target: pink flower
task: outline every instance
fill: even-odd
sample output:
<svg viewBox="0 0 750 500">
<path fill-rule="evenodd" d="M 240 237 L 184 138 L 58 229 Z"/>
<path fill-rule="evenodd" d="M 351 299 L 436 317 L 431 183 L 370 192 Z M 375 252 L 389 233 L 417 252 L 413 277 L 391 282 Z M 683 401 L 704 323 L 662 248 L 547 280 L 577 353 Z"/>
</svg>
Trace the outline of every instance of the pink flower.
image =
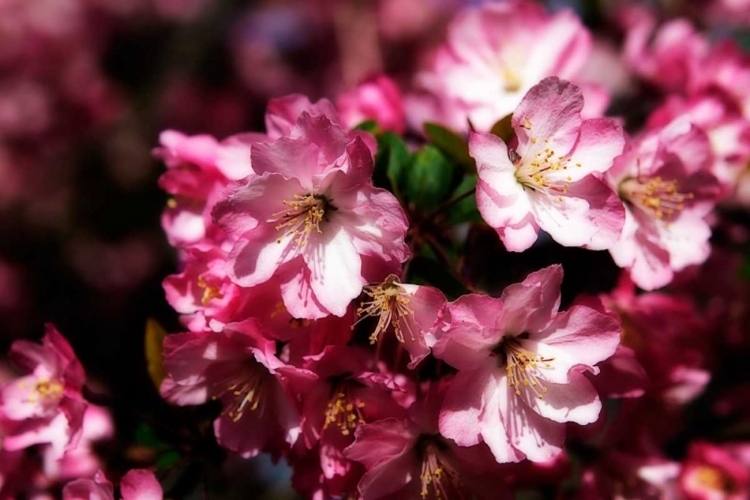
<svg viewBox="0 0 750 500">
<path fill-rule="evenodd" d="M 624 50 L 625 59 L 639 75 L 667 91 L 684 93 L 694 71 L 700 67 L 700 62 L 709 51 L 709 44 L 705 37 L 696 31 L 692 24 L 685 19 L 675 19 L 665 23 L 656 30 L 656 20 L 652 13 L 643 8 L 636 7 L 621 12 L 624 21 L 628 24 Z"/>
<path fill-rule="evenodd" d="M 246 457 L 255 456 L 262 450 L 279 449 L 284 442 L 290 445 L 295 442 L 300 430 L 300 417 L 293 393 L 302 394 L 314 380 L 314 374 L 285 364 L 275 356 L 275 342 L 264 339 L 257 328 L 246 322 L 241 333 L 231 329 L 231 325 L 219 332 L 174 334 L 167 336 L 164 342 L 165 369 L 167 376 L 161 386 L 161 394 L 169 401 L 179 405 L 191 405 L 203 403 L 210 399 L 222 401 L 223 411 L 214 423 L 214 431 L 220 444 Z"/>
<path fill-rule="evenodd" d="M 434 100 L 431 109 L 409 110 L 416 129 L 420 129 L 423 121 L 435 121 L 461 132 L 469 132 L 469 122 L 475 131 L 488 132 L 495 123 L 512 112 L 527 92 L 543 78 L 550 76 L 573 79 L 590 54 L 591 38 L 574 12 L 565 10 L 553 15 L 546 13 L 542 7 L 532 2 L 518 1 L 507 1 L 464 11 L 457 16 L 449 27 L 447 44 L 436 53 L 431 70 L 417 75 L 417 85 L 427 91 Z M 424 107 L 424 101 L 419 99 L 411 103 Z M 414 117 L 415 111 L 424 116 Z"/>
<path fill-rule="evenodd" d="M 302 430 L 305 445 L 311 449 L 315 448 L 319 455 L 319 465 L 322 475 L 321 482 L 325 484 L 325 488 L 333 497 L 336 490 L 340 493 L 354 489 L 363 471 L 343 455 L 344 449 L 353 442 L 355 431 L 360 425 L 390 417 L 405 417 L 405 411 L 392 396 L 392 392 L 402 391 L 390 376 L 372 371 L 372 357 L 365 351 L 343 346 L 330 346 L 319 355 L 307 357 L 304 367 L 318 375 L 318 382 L 312 389 L 301 395 L 303 413 Z"/>
<path fill-rule="evenodd" d="M 394 81 L 384 75 L 377 75 L 364 81 L 355 89 L 340 95 L 337 100 L 337 105 L 342 121 L 348 128 L 352 128 L 368 120 L 375 120 L 382 130 L 389 130 L 400 134 L 404 132 L 406 126 L 405 121 L 405 113 L 401 94 Z"/>
<path fill-rule="evenodd" d="M 227 273 L 239 286 L 252 287 L 278 276 L 284 305 L 295 318 L 317 318 L 332 314 L 342 316 L 351 301 L 359 295 L 364 285 L 398 271 L 409 253 L 404 241 L 407 225 L 403 211 L 394 196 L 382 189 L 374 188 L 371 183 L 373 160 L 370 151 L 358 136 L 352 141 L 345 131 L 321 115 L 312 116 L 303 111 L 290 137 L 252 145 L 252 164 L 257 174 L 234 186 L 213 209 L 215 222 L 237 239 L 229 259 Z"/>
<path fill-rule="evenodd" d="M 190 331 L 221 330 L 224 324 L 233 322 L 241 289 L 230 280 L 226 274 L 226 263 L 227 253 L 216 248 L 205 251 L 191 248 L 184 253 L 187 263 L 181 273 L 169 276 L 162 282 L 167 300 L 174 309 L 182 315 L 183 322 Z"/>
<path fill-rule="evenodd" d="M 446 298 L 438 289 L 431 287 L 400 283 L 396 275 L 390 275 L 383 283 L 365 286 L 364 292 L 367 297 L 356 311 L 362 321 L 365 317 L 372 317 L 378 320 L 369 340 L 372 345 L 382 341 L 382 335 L 392 326 L 397 339 L 409 353 L 411 358 L 409 368 L 414 369 L 419 362 L 427 356 L 435 340 L 434 335 L 446 303 Z"/>
<path fill-rule="evenodd" d="M 16 366 L 28 374 L 4 385 L 0 391 L 0 413 L 13 424 L 11 431 L 4 436 L 3 446 L 7 451 L 19 450 L 33 445 L 47 443 L 51 445 L 55 456 L 60 457 L 67 450 L 75 446 L 80 436 L 84 412 L 87 405 L 81 394 L 85 378 L 84 370 L 68 342 L 51 324 L 47 324 L 41 345 L 23 340 L 14 341 L 8 356 Z"/>
<path fill-rule="evenodd" d="M 93 405 L 87 405 L 83 418 L 83 425 L 80 439 L 76 447 L 67 451 L 61 458 L 56 456 L 52 447 L 45 448 L 42 452 L 44 474 L 47 478 L 59 481 L 63 479 L 68 479 L 91 476 L 101 468 L 102 464 L 95 448 L 98 444 L 113 438 L 115 430 L 111 415 L 105 408 Z"/>
<path fill-rule="evenodd" d="M 750 158 L 750 124 L 726 98 L 720 94 L 715 93 L 686 99 L 676 96 L 671 97 L 650 116 L 648 123 L 649 129 L 660 129 L 683 116 L 702 129 L 707 135 L 713 156 L 710 171 L 722 185 L 723 196 L 732 194 L 739 178 Z"/>
<path fill-rule="evenodd" d="M 719 188 L 717 181 L 709 172 L 711 161 L 710 146 L 705 133 L 684 118 L 673 122 L 664 128 L 650 131 L 638 138 L 626 152 L 615 161 L 615 165 L 606 175 L 607 180 L 625 202 L 626 212 L 625 226 L 618 242 L 609 249 L 617 265 L 628 269 L 634 282 L 643 289 L 650 290 L 666 285 L 672 280 L 674 273 L 689 265 L 702 263 L 708 257 L 710 248 L 708 242 L 711 231 L 704 218 L 714 208 Z"/>
<path fill-rule="evenodd" d="M 449 305 L 450 322 L 433 348 L 433 354 L 459 370 L 448 390 L 440 417 L 440 433 L 463 446 L 471 446 L 485 441 L 499 463 L 519 461 L 525 457 L 533 461 L 547 461 L 559 454 L 564 440 L 565 421 L 586 425 L 597 420 L 601 407 L 599 396 L 582 372 L 598 373 L 597 364 L 613 355 L 619 342 L 620 324 L 615 318 L 582 304 L 575 304 L 567 311 L 558 313 L 563 272 L 561 266 L 551 266 L 528 276 L 524 282 L 508 286 L 499 299 L 473 294 L 464 296 Z"/>
<path fill-rule="evenodd" d="M 123 476 L 120 482 L 120 491 L 122 500 L 163 500 L 163 491 L 161 485 L 151 471 L 143 469 L 132 469 Z M 63 489 L 62 496 L 63 500 L 115 500 L 113 484 L 99 470 L 93 479 L 79 479 L 69 482 Z"/>
<path fill-rule="evenodd" d="M 750 57 L 744 49 L 731 39 L 726 39 L 712 47 L 708 53 L 694 67 L 688 87 L 688 95 L 699 95 L 717 89 L 730 98 L 746 119 L 750 120 Z"/>
<path fill-rule="evenodd" d="M 607 447 L 600 452 L 592 463 L 584 468 L 580 488 L 575 497 L 580 500 L 599 500 L 605 498 L 623 498 L 645 500 L 681 500 L 676 490 L 676 479 L 679 473 L 679 464 L 660 457 L 647 455 L 643 456 L 621 451 Z"/>
<path fill-rule="evenodd" d="M 356 441 L 344 451 L 346 456 L 363 464 L 367 471 L 362 477 L 358 488 L 363 500 L 420 498 L 427 499 L 466 498 L 493 499 L 512 498 L 503 483 L 503 479 L 486 446 L 480 445 L 464 449 L 438 433 L 437 425 L 438 415 L 445 391 L 445 384 L 436 384 L 410 410 L 410 418 L 387 418 L 374 423 L 361 425 L 356 432 Z"/>
<path fill-rule="evenodd" d="M 169 130 L 161 133 L 160 138 L 161 147 L 153 151 L 156 157 L 163 159 L 168 169 L 159 180 L 159 185 L 172 196 L 162 217 L 162 225 L 172 246 L 189 246 L 203 243 L 205 238 L 215 241 L 221 241 L 223 236 L 210 220 L 210 209 L 218 194 L 230 181 L 216 166 L 217 153 L 219 145 L 215 138 L 206 135 L 186 136 L 179 132 Z"/>
<path fill-rule="evenodd" d="M 486 222 L 496 230 L 509 251 L 523 251 L 534 243 L 541 227 L 563 246 L 581 246 L 592 249 L 606 249 L 618 239 L 624 220 L 624 208 L 614 192 L 595 176 L 610 168 L 614 158 L 622 152 L 624 141 L 623 131 L 613 121 L 606 119 L 581 120 L 583 96 L 576 86 L 553 77 L 544 80 L 530 90 L 513 114 L 512 125 L 518 138 L 518 145 L 510 150 L 500 138 L 490 134 L 472 134 L 469 143 L 470 154 L 476 159 L 479 177 L 476 196 L 478 208 Z"/>
<path fill-rule="evenodd" d="M 685 500 L 740 500 L 748 498 L 750 494 L 750 473 L 747 466 L 733 457 L 731 453 L 721 447 L 704 442 L 692 442 L 687 457 L 683 463 L 682 470 L 679 479 L 680 492 Z"/>
<path fill-rule="evenodd" d="M 652 292 L 636 295 L 634 285 L 628 280 L 623 280 L 615 291 L 604 299 L 609 307 L 619 315 L 623 324 L 622 345 L 632 348 L 638 361 L 645 369 L 650 382 L 649 393 L 668 405 L 682 405 L 690 402 L 701 393 L 710 379 L 710 373 L 707 369 L 710 363 L 709 355 L 712 351 L 708 342 L 711 338 L 709 326 L 701 316 L 695 303 L 686 296 L 674 296 L 658 292 Z M 678 426 L 673 422 L 672 427 Z"/>
</svg>

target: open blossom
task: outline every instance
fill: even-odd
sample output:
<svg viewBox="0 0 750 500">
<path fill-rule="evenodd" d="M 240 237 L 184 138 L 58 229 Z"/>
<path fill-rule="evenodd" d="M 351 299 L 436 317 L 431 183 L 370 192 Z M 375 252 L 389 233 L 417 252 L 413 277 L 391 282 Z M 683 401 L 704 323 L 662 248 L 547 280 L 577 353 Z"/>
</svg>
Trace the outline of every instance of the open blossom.
<svg viewBox="0 0 750 500">
<path fill-rule="evenodd" d="M 724 96 L 718 93 L 712 93 L 687 99 L 677 96 L 672 96 L 649 117 L 647 128 L 652 129 L 661 129 L 680 117 L 685 117 L 704 131 L 708 138 L 712 155 L 710 171 L 722 185 L 722 195 L 727 196 L 734 192 L 739 177 L 750 160 L 750 122 L 743 117 L 735 105 Z"/>
<path fill-rule="evenodd" d="M 614 192 L 596 176 L 610 168 L 615 157 L 621 153 L 624 145 L 624 136 L 620 127 L 609 119 L 582 120 L 583 97 L 578 87 L 552 76 L 544 80 L 530 90 L 513 114 L 512 125 L 518 139 L 518 145 L 511 149 L 499 138 L 491 134 L 472 134 L 469 143 L 470 154 L 476 159 L 479 179 L 476 192 L 477 206 L 485 221 L 496 230 L 508 250 L 521 252 L 534 244 L 540 228 L 550 234 L 554 240 L 565 246 L 581 246 L 592 249 L 606 249 L 617 241 L 624 222 L 624 208 Z"/>
<path fill-rule="evenodd" d="M 159 482 L 151 471 L 143 469 L 132 469 L 123 476 L 120 482 L 120 492 L 122 500 L 163 500 L 163 490 Z M 114 487 L 101 471 L 98 471 L 93 479 L 77 479 L 66 484 L 62 492 L 62 500 L 115 500 Z"/>
<path fill-rule="evenodd" d="M 332 314 L 342 317 L 351 301 L 359 295 L 364 285 L 398 271 L 409 252 L 404 240 L 407 227 L 406 218 L 396 198 L 387 191 L 372 186 L 373 159 L 369 149 L 359 136 L 351 140 L 347 133 L 324 116 L 303 112 L 290 137 L 252 145 L 252 165 L 257 174 L 234 186 L 214 208 L 213 215 L 216 222 L 237 239 L 229 258 L 227 273 L 234 282 L 245 287 L 253 287 L 278 276 L 284 305 L 295 318 L 317 318 Z"/>
<path fill-rule="evenodd" d="M 551 266 L 528 276 L 522 283 L 509 286 L 498 299 L 474 294 L 463 296 L 449 305 L 450 322 L 433 348 L 434 355 L 458 369 L 447 393 L 440 417 L 440 433 L 463 446 L 471 446 L 485 441 L 499 463 L 519 461 L 524 458 L 534 461 L 547 461 L 560 453 L 564 440 L 565 422 L 589 424 L 597 420 L 601 407 L 599 396 L 583 372 L 599 373 L 596 365 L 614 354 L 620 339 L 620 324 L 614 317 L 582 304 L 575 304 L 565 312 L 558 313 L 562 275 L 561 266 Z"/>
<path fill-rule="evenodd" d="M 731 446 L 719 446 L 704 442 L 696 441 L 691 444 L 687 456 L 682 465 L 682 469 L 679 478 L 679 488 L 682 498 L 689 500 L 741 500 L 747 498 L 750 494 L 750 474 L 747 464 L 733 455 Z M 749 449 L 746 443 L 743 448 Z"/>
<path fill-rule="evenodd" d="M 275 343 L 262 337 L 257 327 L 246 324 L 241 332 L 232 330 L 231 325 L 219 332 L 173 334 L 165 337 L 164 348 L 166 377 L 161 386 L 161 393 L 167 400 L 180 405 L 201 404 L 210 399 L 221 400 L 223 412 L 214 422 L 214 431 L 220 444 L 246 457 L 255 456 L 262 450 L 280 449 L 284 442 L 290 445 L 295 442 L 300 431 L 300 415 L 292 394 L 305 392 L 307 385 L 314 380 L 314 374 L 285 364 L 275 356 Z"/>
<path fill-rule="evenodd" d="M 370 370 L 374 368 L 371 357 L 367 351 L 343 346 L 329 346 L 321 354 L 306 357 L 304 367 L 317 375 L 318 381 L 313 388 L 302 394 L 302 431 L 306 447 L 317 452 L 319 457 L 317 465 L 321 472 L 320 482 L 329 495 L 338 497 L 354 489 L 362 473 L 361 466 L 345 457 L 343 450 L 353 442 L 356 429 L 361 425 L 390 417 L 405 416 L 406 412 L 392 396 L 392 392 L 402 391 L 391 376 Z M 300 464 L 304 468 L 313 468 L 312 460 L 305 464 Z"/>
<path fill-rule="evenodd" d="M 672 280 L 674 273 L 689 265 L 703 263 L 711 252 L 708 242 L 711 231 L 704 218 L 714 207 L 719 191 L 718 182 L 709 171 L 711 164 L 710 145 L 704 132 L 684 118 L 676 120 L 663 128 L 650 131 L 638 138 L 626 152 L 616 160 L 612 169 L 607 172 L 606 179 L 625 202 L 626 214 L 625 226 L 617 243 L 610 248 L 610 253 L 618 266 L 628 269 L 633 280 L 639 287 L 650 290 L 666 285 Z"/>
<path fill-rule="evenodd" d="M 66 450 L 75 446 L 80 436 L 86 403 L 81 394 L 85 378 L 84 370 L 68 342 L 52 325 L 48 324 L 41 344 L 18 339 L 12 346 L 8 355 L 15 365 L 28 374 L 4 384 L 0 392 L 0 412 L 6 420 L 10 421 L 10 429 L 3 438 L 3 448 L 11 451 L 23 449 L 38 444 L 51 444 L 53 456 L 61 457 Z"/>
<path fill-rule="evenodd" d="M 539 4 L 522 1 L 509 1 L 467 10 L 458 15 L 449 28 L 447 44 L 436 53 L 431 70 L 417 75 L 417 85 L 427 91 L 431 96 L 413 98 L 409 104 L 409 111 L 418 129 L 423 121 L 436 121 L 462 132 L 469 132 L 469 122 L 475 131 L 488 132 L 496 122 L 512 112 L 529 89 L 545 77 L 556 76 L 572 80 L 585 62 L 590 52 L 592 38 L 572 11 L 562 11 L 550 16 Z"/>
<path fill-rule="evenodd" d="M 377 323 L 369 339 L 372 345 L 382 341 L 382 337 L 391 326 L 397 339 L 409 353 L 411 358 L 409 368 L 413 368 L 430 353 L 430 348 L 434 343 L 434 334 L 446 303 L 446 298 L 438 289 L 431 287 L 400 283 L 397 276 L 391 274 L 384 282 L 366 286 L 364 292 L 367 297 L 357 310 L 361 320 L 367 317 L 375 318 Z"/>
<path fill-rule="evenodd" d="M 446 387 L 445 383 L 438 383 L 431 386 L 427 393 L 411 406 L 408 418 L 386 418 L 373 423 L 363 424 L 356 430 L 356 441 L 344 451 L 346 456 L 363 464 L 367 470 L 360 480 L 358 488 L 362 498 L 366 500 L 391 499 L 445 499 L 458 498 L 503 499 L 512 497 L 505 488 L 489 450 L 482 444 L 468 448 L 461 447 L 438 433 L 438 418 Z"/>
</svg>

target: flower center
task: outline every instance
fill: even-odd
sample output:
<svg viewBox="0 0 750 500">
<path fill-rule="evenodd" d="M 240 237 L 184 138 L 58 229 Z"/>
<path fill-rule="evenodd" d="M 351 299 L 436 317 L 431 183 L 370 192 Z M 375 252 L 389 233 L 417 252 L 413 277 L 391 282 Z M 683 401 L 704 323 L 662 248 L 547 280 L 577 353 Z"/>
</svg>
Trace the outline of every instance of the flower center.
<svg viewBox="0 0 750 500">
<path fill-rule="evenodd" d="M 40 377 L 37 381 L 32 394 L 29 399 L 35 402 L 37 397 L 45 402 L 56 402 L 63 396 L 63 385 L 58 380 L 50 379 L 47 377 Z"/>
<path fill-rule="evenodd" d="M 494 352 L 501 357 L 500 363 L 504 363 L 507 374 L 507 380 L 508 386 L 513 388 L 517 397 L 522 394 L 521 389 L 532 392 L 537 399 L 544 399 L 544 394 L 548 390 L 543 384 L 542 370 L 551 369 L 555 358 L 545 358 L 523 348 L 521 342 L 516 338 L 504 338 Z"/>
<path fill-rule="evenodd" d="M 520 90 L 522 86 L 522 82 L 519 73 L 506 66 L 502 70 L 501 72 L 504 83 L 504 88 L 506 92 L 516 92 Z"/>
<path fill-rule="evenodd" d="M 365 407 L 365 403 L 360 401 L 356 396 L 351 393 L 345 384 L 344 387 L 334 391 L 334 395 L 328 403 L 326 408 L 324 430 L 333 425 L 339 429 L 342 435 L 347 436 L 360 424 L 365 423 L 361 410 Z"/>
<path fill-rule="evenodd" d="M 199 287 L 204 291 L 201 298 L 201 303 L 204 307 L 212 300 L 215 298 L 221 299 L 223 296 L 218 287 L 211 286 L 208 284 L 203 276 L 199 276 L 197 283 Z"/>
<path fill-rule="evenodd" d="M 702 489 L 717 492 L 729 492 L 733 490 L 731 482 L 720 469 L 707 465 L 703 465 L 695 468 L 692 474 L 694 483 Z"/>
<path fill-rule="evenodd" d="M 266 380 L 268 373 L 260 366 L 254 366 L 249 370 L 238 370 L 222 380 L 216 381 L 213 385 L 218 389 L 212 399 L 228 398 L 221 413 L 228 417 L 234 422 L 238 422 L 242 417 L 245 411 L 258 412 L 259 417 L 264 413 L 267 388 Z"/>
<path fill-rule="evenodd" d="M 437 445 L 432 439 L 427 439 L 422 445 L 421 455 L 422 457 L 422 467 L 420 476 L 421 482 L 421 491 L 420 495 L 424 499 L 431 497 L 435 499 L 464 498 L 460 491 L 460 487 L 461 483 L 459 474 L 446 458 Z"/>
<path fill-rule="evenodd" d="M 283 204 L 288 207 L 285 211 L 271 214 L 273 219 L 278 222 L 274 229 L 278 231 L 283 231 L 283 235 L 276 239 L 277 243 L 281 243 L 283 236 L 290 235 L 293 239 L 294 243 L 300 247 L 305 247 L 313 231 L 322 235 L 321 223 L 328 220 L 329 212 L 337 210 L 325 196 L 317 194 L 309 194 L 303 195 L 295 194 L 293 200 L 282 200 Z"/>
<path fill-rule="evenodd" d="M 363 291 L 371 300 L 365 301 L 358 307 L 357 312 L 359 318 L 352 328 L 366 317 L 378 317 L 377 326 L 369 338 L 371 344 L 375 344 L 381 333 L 386 331 L 389 325 L 393 324 L 396 337 L 402 344 L 404 340 L 404 331 L 405 329 L 413 340 L 414 336 L 408 323 L 400 321 L 413 313 L 409 307 L 410 297 L 400 286 L 397 276 L 391 274 L 383 283 L 376 285 L 369 285 L 364 287 Z"/>
<path fill-rule="evenodd" d="M 514 150 L 516 161 L 510 160 L 517 165 L 516 176 L 517 181 L 525 188 L 545 193 L 557 197 L 558 201 L 562 201 L 562 195 L 566 194 L 572 177 L 567 175 L 564 180 L 558 175 L 549 175 L 561 171 L 567 170 L 570 166 L 571 158 L 558 155 L 550 147 L 537 148 L 533 160 L 522 162 L 522 160 Z M 531 137 L 532 144 L 538 143 L 539 138 Z M 523 126 L 529 130 L 531 126 L 527 123 Z M 577 168 L 581 166 L 580 162 L 576 164 Z"/>
<path fill-rule="evenodd" d="M 685 202 L 694 198 L 693 192 L 684 193 L 678 192 L 676 180 L 663 180 L 659 176 L 651 178 L 629 178 L 621 182 L 618 190 L 621 197 L 639 208 L 646 213 L 660 220 L 671 221 L 685 208 Z"/>
</svg>

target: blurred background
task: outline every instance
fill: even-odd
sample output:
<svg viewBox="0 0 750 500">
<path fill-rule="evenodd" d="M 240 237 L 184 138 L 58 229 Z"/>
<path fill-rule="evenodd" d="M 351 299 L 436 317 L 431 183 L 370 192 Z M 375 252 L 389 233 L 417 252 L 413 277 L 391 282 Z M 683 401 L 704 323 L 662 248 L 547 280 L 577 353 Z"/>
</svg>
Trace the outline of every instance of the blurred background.
<svg viewBox="0 0 750 500">
<path fill-rule="evenodd" d="M 147 318 L 154 318 L 169 332 L 181 331 L 177 316 L 164 299 L 161 280 L 177 270 L 177 260 L 159 225 L 167 197 L 156 185 L 164 166 L 151 155 L 162 129 L 175 129 L 189 134 L 208 133 L 220 139 L 242 131 L 262 131 L 265 106 L 270 97 L 302 92 L 312 99 L 336 97 L 370 75 L 385 72 L 406 90 L 416 69 L 424 65 L 432 48 L 442 41 L 447 22 L 458 9 L 481 1 L 459 0 L 1 0 L 0 7 L 0 340 L 3 353 L 17 338 L 41 338 L 44 322 L 53 322 L 70 341 L 79 356 L 94 387 L 118 398 L 113 413 L 118 431 L 110 449 L 115 471 L 151 461 L 149 447 L 163 438 L 157 423 L 196 409 L 172 409 L 160 400 L 144 368 L 143 339 Z M 231 460 L 219 471 L 201 473 L 230 474 L 237 468 L 258 468 L 236 492 L 223 492 L 222 498 L 247 497 L 264 490 L 264 498 L 290 497 L 287 472 L 278 469 L 269 477 L 267 457 L 250 462 Z M 593 29 L 607 25 L 602 10 L 611 1 L 557 2 L 549 2 L 552 9 L 572 5 Z M 715 33 L 734 31 L 727 19 L 707 20 L 696 2 L 671 2 L 662 6 L 712 24 Z M 172 483 L 184 482 L 184 496 L 195 494 L 195 486 L 180 478 L 194 470 L 184 467 Z M 221 450 L 207 442 L 205 453 L 208 460 Z"/>
</svg>

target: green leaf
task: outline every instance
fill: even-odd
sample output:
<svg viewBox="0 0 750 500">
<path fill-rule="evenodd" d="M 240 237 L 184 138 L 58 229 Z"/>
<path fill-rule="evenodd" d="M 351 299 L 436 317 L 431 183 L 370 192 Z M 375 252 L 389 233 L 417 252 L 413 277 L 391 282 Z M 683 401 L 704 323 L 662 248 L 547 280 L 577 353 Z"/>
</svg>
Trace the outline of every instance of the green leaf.
<svg viewBox="0 0 750 500">
<path fill-rule="evenodd" d="M 379 128 L 378 123 L 374 120 L 367 120 L 357 125 L 353 130 L 359 130 L 368 132 L 376 136 L 379 132 Z"/>
<path fill-rule="evenodd" d="M 147 319 L 145 336 L 144 341 L 144 347 L 147 364 L 148 373 L 157 390 L 159 390 L 161 383 L 166 375 L 163 366 L 163 341 L 167 333 L 155 319 Z"/>
<path fill-rule="evenodd" d="M 135 442 L 140 445 L 151 448 L 156 448 L 162 446 L 164 443 L 151 426 L 146 423 L 142 422 L 136 427 L 135 434 Z"/>
<path fill-rule="evenodd" d="M 181 456 L 179 452 L 175 450 L 171 450 L 161 454 L 158 458 L 155 464 L 157 468 L 162 470 L 170 468 L 179 462 Z"/>
<path fill-rule="evenodd" d="M 441 152 L 435 146 L 427 145 L 417 153 L 412 164 L 406 174 L 406 181 L 405 192 L 409 201 L 414 204 L 425 212 L 429 212 L 435 209 L 450 193 L 454 183 L 454 174 L 459 173 Z"/>
<path fill-rule="evenodd" d="M 509 114 L 494 124 L 490 131 L 493 134 L 501 138 L 504 142 L 508 143 L 513 137 L 515 133 L 512 127 L 512 114 Z"/>
<path fill-rule="evenodd" d="M 445 155 L 464 168 L 468 173 L 476 173 L 476 161 L 470 156 L 467 141 L 455 132 L 435 123 L 424 123 L 424 129 L 425 133 L 432 144 L 445 154 Z"/>
<path fill-rule="evenodd" d="M 478 210 L 476 203 L 476 197 L 474 193 L 466 197 L 453 205 L 447 212 L 447 219 L 452 225 L 473 222 L 480 222 L 483 220 Z M 464 177 L 461 182 L 451 195 L 451 199 L 461 196 L 470 191 L 475 189 L 478 178 L 477 175 L 470 175 Z"/>
<path fill-rule="evenodd" d="M 375 185 L 389 190 L 395 194 L 397 198 L 402 199 L 402 192 L 405 185 L 405 174 L 410 157 L 407 147 L 403 140 L 397 135 L 390 132 L 386 132 L 377 136 L 378 146 L 378 151 L 375 160 L 375 169 L 373 179 Z"/>
</svg>

